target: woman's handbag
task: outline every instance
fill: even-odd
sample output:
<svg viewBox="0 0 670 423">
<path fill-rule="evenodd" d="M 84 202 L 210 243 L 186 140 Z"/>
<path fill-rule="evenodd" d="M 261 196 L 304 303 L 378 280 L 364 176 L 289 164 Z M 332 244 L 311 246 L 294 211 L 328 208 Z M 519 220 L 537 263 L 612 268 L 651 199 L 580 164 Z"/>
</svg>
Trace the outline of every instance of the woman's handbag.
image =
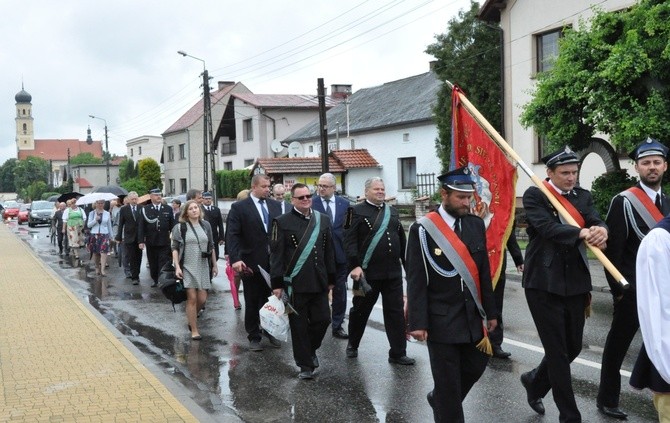
<svg viewBox="0 0 670 423">
<path fill-rule="evenodd" d="M 172 302 L 173 308 L 176 312 L 174 305 L 184 302 L 186 299 L 186 292 L 183 283 L 183 281 L 176 278 L 174 265 L 170 261 L 163 266 L 160 272 L 158 279 L 158 285 L 165 296 L 168 299 Z"/>
</svg>

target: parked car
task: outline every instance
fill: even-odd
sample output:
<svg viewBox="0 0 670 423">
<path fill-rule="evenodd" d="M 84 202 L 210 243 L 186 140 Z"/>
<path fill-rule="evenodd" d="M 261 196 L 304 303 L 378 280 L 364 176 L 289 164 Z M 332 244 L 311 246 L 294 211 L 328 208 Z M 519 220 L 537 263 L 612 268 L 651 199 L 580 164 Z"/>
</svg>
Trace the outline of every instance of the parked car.
<svg viewBox="0 0 670 423">
<path fill-rule="evenodd" d="M 51 219 L 53 215 L 55 202 L 49 201 L 34 201 L 31 206 L 28 221 L 28 227 L 34 227 L 39 224 L 44 224 L 51 225 Z"/>
<path fill-rule="evenodd" d="M 29 213 L 31 209 L 31 207 L 30 209 L 31 204 L 22 204 L 21 203 L 19 212 L 17 216 L 17 221 L 20 226 L 24 223 L 28 222 L 29 218 Z"/>
<path fill-rule="evenodd" d="M 3 220 L 6 220 L 10 219 L 15 218 L 17 217 L 19 213 L 20 205 L 18 202 L 14 201 L 8 201 L 4 203 L 4 209 L 2 213 Z"/>
</svg>

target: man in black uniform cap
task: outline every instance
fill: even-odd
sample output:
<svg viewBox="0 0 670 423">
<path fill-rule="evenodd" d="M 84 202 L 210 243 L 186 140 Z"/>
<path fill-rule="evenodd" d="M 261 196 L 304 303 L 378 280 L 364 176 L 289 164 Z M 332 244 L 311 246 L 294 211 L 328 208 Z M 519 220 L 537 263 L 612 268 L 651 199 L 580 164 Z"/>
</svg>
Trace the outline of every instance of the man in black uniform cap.
<svg viewBox="0 0 670 423">
<path fill-rule="evenodd" d="M 375 177 L 365 181 L 365 201 L 349 208 L 345 228 L 344 246 L 351 277 L 354 281 L 354 292 L 353 305 L 349 314 L 349 340 L 346 352 L 348 358 L 357 357 L 359 344 L 362 337 L 370 314 L 380 294 L 382 297 L 384 324 L 390 347 L 388 361 L 395 364 L 408 365 L 414 364 L 415 360 L 406 356 L 406 341 L 403 296 L 402 267 L 406 242 L 405 232 L 400 222 L 397 210 L 385 203 L 385 187 L 381 178 Z M 356 295 L 357 287 L 361 282 L 361 278 L 365 278 L 371 287 L 370 291 L 362 295 Z"/>
<path fill-rule="evenodd" d="M 421 341 L 427 340 L 432 373 L 434 381 L 434 390 L 428 394 L 428 401 L 432 408 L 435 422 L 464 422 L 462 403 L 471 388 L 484 372 L 492 350 L 486 334 L 497 326 L 496 313 L 486 243 L 486 231 L 484 221 L 479 217 L 469 213 L 475 185 L 466 166 L 440 176 L 442 204 L 437 211 L 430 213 L 411 226 L 408 239 L 406 263 L 407 279 L 409 331 L 412 336 Z"/>
<path fill-rule="evenodd" d="M 151 202 L 140 209 L 141 218 L 139 219 L 138 230 L 138 238 L 139 248 L 143 250 L 146 245 L 147 258 L 149 263 L 151 279 L 153 280 L 152 287 L 156 287 L 158 283 L 158 278 L 160 271 L 164 264 L 171 260 L 171 242 L 170 238 L 171 230 L 174 225 L 174 215 L 171 207 L 163 204 L 161 190 L 156 188 L 149 191 Z"/>
<path fill-rule="evenodd" d="M 635 169 L 638 173 L 640 181 L 636 186 L 618 194 L 613 198 L 606 218 L 607 226 L 618 229 L 610 234 L 605 253 L 612 263 L 622 274 L 630 284 L 629 289 L 623 290 L 620 284 L 606 271 L 606 275 L 613 298 L 613 318 L 610 331 L 607 337 L 603 353 L 600 383 L 596 406 L 602 414 L 624 420 L 628 415 L 619 408 L 621 380 L 620 369 L 628 349 L 639 327 L 636 303 L 636 256 L 642 239 L 659 220 L 670 212 L 670 202 L 661 190 L 661 183 L 667 167 L 666 159 L 668 148 L 656 140 L 648 138 L 632 151 L 629 156 L 635 163 Z"/>
<path fill-rule="evenodd" d="M 283 290 L 287 291 L 289 301 L 296 313 L 289 313 L 294 360 L 300 369 L 299 379 L 312 379 L 314 369 L 320 366 L 316 353 L 321 344 L 330 322 L 330 308 L 328 302 L 328 293 L 335 282 L 335 262 L 330 220 L 328 216 L 312 209 L 312 195 L 308 187 L 301 183 L 295 183 L 291 190 L 293 208 L 288 212 L 274 219 L 271 241 L 270 267 L 273 292 L 278 298 L 282 298 Z"/>
<path fill-rule="evenodd" d="M 204 209 L 204 219 L 208 221 L 212 229 L 212 233 L 215 244 L 215 249 L 216 259 L 219 260 L 219 245 L 223 244 L 225 239 L 223 221 L 221 210 L 216 205 L 212 205 L 213 197 L 210 192 L 202 192 L 202 199 L 203 201 L 202 206 Z"/>
<path fill-rule="evenodd" d="M 525 265 L 522 283 L 529 308 L 538 332 L 545 354 L 538 367 L 521 375 L 521 382 L 526 390 L 528 403 L 535 412 L 542 414 L 546 411 L 541 399 L 551 390 L 560 414 L 559 422 L 581 422 L 581 416 L 576 404 L 571 379 L 570 363 L 577 357 L 581 350 L 586 307 L 590 304 L 591 279 L 584 242 L 604 249 L 607 239 L 607 227 L 594 208 L 590 192 L 576 186 L 580 160 L 575 153 L 566 147 L 543 158 L 549 177 L 543 182 L 549 193 L 562 203 L 581 227 L 577 227 L 564 223 L 543 191 L 534 186 L 527 189 L 522 198 L 528 222 L 529 243 L 526 250 Z"/>
</svg>

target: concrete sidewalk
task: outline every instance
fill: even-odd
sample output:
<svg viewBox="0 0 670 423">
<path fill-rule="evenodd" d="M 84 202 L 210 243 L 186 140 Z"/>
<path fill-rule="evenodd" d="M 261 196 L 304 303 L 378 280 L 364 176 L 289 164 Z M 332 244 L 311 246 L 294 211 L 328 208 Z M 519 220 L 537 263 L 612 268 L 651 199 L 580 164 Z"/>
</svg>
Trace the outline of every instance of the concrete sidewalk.
<svg viewBox="0 0 670 423">
<path fill-rule="evenodd" d="M 191 422 L 210 420 L 208 415 L 186 396 L 180 394 L 177 386 L 157 371 L 155 375 L 149 370 L 151 366 L 132 345 L 91 307 L 73 295 L 56 274 L 44 265 L 23 242 L 14 235 L 6 225 L 0 223 L 0 286 L 3 292 L 0 297 L 0 421 L 77 421 L 96 422 L 100 421 Z"/>
</svg>

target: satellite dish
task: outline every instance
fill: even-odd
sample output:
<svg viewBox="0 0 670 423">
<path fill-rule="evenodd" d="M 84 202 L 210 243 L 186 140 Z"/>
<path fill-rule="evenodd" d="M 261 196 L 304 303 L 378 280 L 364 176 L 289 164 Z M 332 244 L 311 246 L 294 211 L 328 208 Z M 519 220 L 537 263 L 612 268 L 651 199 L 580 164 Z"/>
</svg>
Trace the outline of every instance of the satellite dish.
<svg viewBox="0 0 670 423">
<path fill-rule="evenodd" d="M 288 147 L 288 152 L 289 157 L 303 157 L 304 150 L 302 144 L 299 142 L 295 141 L 291 143 L 290 143 Z"/>
<path fill-rule="evenodd" d="M 271 150 L 275 153 L 280 153 L 285 148 L 281 143 L 279 140 L 276 139 L 271 142 Z"/>
</svg>

